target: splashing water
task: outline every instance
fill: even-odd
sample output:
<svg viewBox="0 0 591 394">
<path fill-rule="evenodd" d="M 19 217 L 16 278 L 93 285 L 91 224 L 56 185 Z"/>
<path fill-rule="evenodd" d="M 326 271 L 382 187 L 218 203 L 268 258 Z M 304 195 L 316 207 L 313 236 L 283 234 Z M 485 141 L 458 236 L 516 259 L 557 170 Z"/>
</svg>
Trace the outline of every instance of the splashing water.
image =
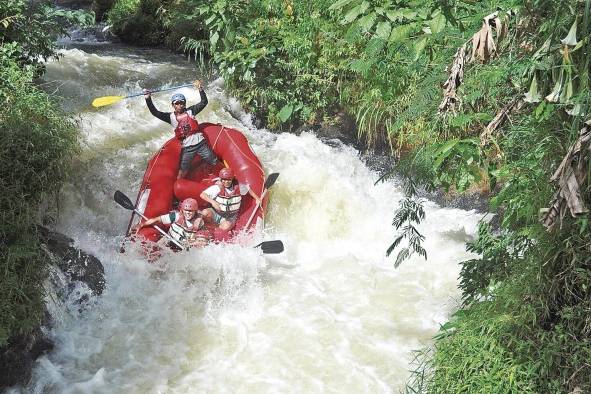
<svg viewBox="0 0 591 394">
<path fill-rule="evenodd" d="M 57 230 L 75 238 L 77 246 L 97 256 L 105 265 L 107 286 L 102 296 L 80 314 L 74 304 L 58 315 L 50 333 L 57 346 L 54 351 L 38 360 L 28 392 L 55 393 L 322 392 L 394 392 L 405 385 L 412 351 L 426 344 L 456 305 L 458 261 L 471 257 L 464 249 L 463 241 L 474 234 L 480 215 L 472 211 L 439 208 L 435 203 L 426 203 L 427 218 L 420 229 L 426 236 L 427 262 L 415 257 L 396 270 L 385 252 L 395 235 L 390 221 L 402 195 L 394 181 L 373 185 L 378 176 L 360 160 L 358 151 L 346 146 L 329 147 L 312 134 L 275 134 L 252 127 L 246 114 L 236 121 L 226 109 L 237 104 L 225 98 L 221 81 L 212 81 L 205 87 L 211 102 L 197 118 L 201 121 L 218 122 L 243 131 L 266 169 L 281 174 L 272 191 L 264 239 L 282 239 L 287 248 L 282 255 L 262 256 L 258 250 L 237 245 L 216 245 L 186 253 L 168 254 L 155 265 L 148 264 L 136 253 L 118 254 L 117 249 L 129 215 L 110 199 L 115 188 L 135 197 L 148 159 L 172 134 L 169 126 L 150 115 L 142 97 L 124 100 L 113 106 L 93 110 L 89 105 L 94 97 L 140 92 L 142 87 L 174 86 L 197 78 L 191 64 L 178 57 L 157 50 L 141 51 L 111 44 L 64 50 L 61 61 L 47 63 L 46 86 L 58 86 L 66 108 L 78 113 L 84 148 L 78 161 L 79 171 L 63 193 Z M 169 92 L 154 95 L 155 105 L 164 112 L 170 109 Z M 193 89 L 181 89 L 191 104 L 200 97 Z"/>
</svg>

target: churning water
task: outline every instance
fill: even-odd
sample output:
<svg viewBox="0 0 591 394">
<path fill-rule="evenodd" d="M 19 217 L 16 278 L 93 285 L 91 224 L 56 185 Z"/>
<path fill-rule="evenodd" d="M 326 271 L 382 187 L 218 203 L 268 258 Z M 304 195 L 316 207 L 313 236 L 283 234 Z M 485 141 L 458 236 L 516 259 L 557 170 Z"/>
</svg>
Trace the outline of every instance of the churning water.
<svg viewBox="0 0 591 394">
<path fill-rule="evenodd" d="M 111 200 L 116 188 L 134 198 L 149 157 L 172 135 L 170 127 L 149 114 L 142 97 L 124 100 L 112 106 L 95 109 L 89 105 L 94 97 L 140 92 L 142 87 L 176 86 L 199 77 L 193 64 L 178 56 L 155 50 L 137 50 L 107 43 L 64 49 L 62 60 L 48 62 L 44 88 L 64 96 L 63 107 L 75 113 L 82 133 L 83 151 L 77 161 L 76 175 L 62 193 L 57 230 L 75 238 L 77 246 L 97 256 L 106 267 L 106 290 L 79 313 L 79 305 L 66 305 L 55 313 L 56 322 L 49 332 L 57 348 L 37 362 L 32 383 L 22 391 L 41 393 L 261 393 L 294 392 L 361 393 L 396 392 L 405 385 L 413 350 L 426 345 L 457 304 L 458 261 L 471 257 L 464 249 L 463 241 L 474 234 L 480 214 L 426 203 L 427 218 L 420 228 L 427 237 L 428 262 L 416 257 L 394 270 L 392 257 L 386 259 L 385 252 L 394 237 L 392 215 L 402 197 L 400 188 L 392 181 L 373 185 L 379 175 L 366 166 L 354 148 L 324 143 L 313 134 L 277 134 L 255 128 L 234 101 L 225 97 L 221 80 L 208 81 L 206 88 L 211 103 L 198 117 L 200 121 L 218 122 L 244 131 L 267 171 L 281 173 L 272 190 L 264 239 L 282 239 L 287 249 L 280 255 L 261 255 L 257 249 L 235 245 L 215 245 L 199 250 L 163 256 L 157 265 L 148 264 L 134 251 L 121 255 L 117 250 L 130 214 Z M 165 112 L 170 109 L 169 92 L 154 95 L 156 106 Z M 181 89 L 190 103 L 198 100 L 198 93 L 189 88 Z"/>
</svg>

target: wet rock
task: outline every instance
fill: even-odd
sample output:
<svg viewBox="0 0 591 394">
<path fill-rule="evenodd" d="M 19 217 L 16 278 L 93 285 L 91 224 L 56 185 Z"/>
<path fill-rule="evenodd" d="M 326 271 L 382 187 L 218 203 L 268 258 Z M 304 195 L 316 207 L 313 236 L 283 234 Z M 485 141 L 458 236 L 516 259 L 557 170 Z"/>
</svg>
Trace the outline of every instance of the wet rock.
<svg viewBox="0 0 591 394">
<path fill-rule="evenodd" d="M 11 337 L 6 346 L 0 348 L 0 391 L 8 387 L 16 385 L 26 385 L 30 379 L 34 361 L 42 354 L 53 349 L 53 344 L 46 336 L 42 327 L 51 327 L 52 313 L 65 304 L 77 304 L 83 307 L 89 300 L 89 293 L 100 295 L 105 288 L 104 270 L 103 266 L 97 258 L 72 246 L 74 241 L 66 236 L 48 229 L 42 226 L 38 226 L 41 242 L 41 247 L 47 256 L 50 275 L 45 287 L 48 295 L 44 320 L 41 325 L 30 333 Z M 86 291 L 79 290 L 86 287 Z"/>
<path fill-rule="evenodd" d="M 316 134 L 317 135 L 319 135 L 318 131 L 322 128 L 320 124 L 311 124 L 313 125 L 307 124 L 303 124 L 294 129 L 293 134 L 298 135 L 298 137 L 301 133 L 306 132 L 312 132 Z"/>
<path fill-rule="evenodd" d="M 49 341 L 40 327 L 39 327 L 32 332 L 26 335 L 20 335 L 10 338 L 7 345 L 0 349 L 0 391 L 4 390 L 5 388 L 19 384 L 26 384 L 31 378 L 32 367 L 35 360 L 42 354 L 53 349 L 53 344 Z"/>
<path fill-rule="evenodd" d="M 339 113 L 328 122 L 321 122 L 315 130 L 314 130 L 321 139 L 326 141 L 335 140 L 339 140 L 344 144 L 360 148 L 357 136 L 357 127 L 354 119 L 344 113 Z"/>
<path fill-rule="evenodd" d="M 46 246 L 46 252 L 49 258 L 66 276 L 71 281 L 77 281 L 84 282 L 93 293 L 97 295 L 101 295 L 105 285 L 104 272 L 104 268 L 101 262 L 94 256 L 73 247 L 72 245 L 74 241 L 70 238 L 64 235 L 51 231 L 48 229 L 40 226 L 39 230 L 43 241 Z"/>
</svg>

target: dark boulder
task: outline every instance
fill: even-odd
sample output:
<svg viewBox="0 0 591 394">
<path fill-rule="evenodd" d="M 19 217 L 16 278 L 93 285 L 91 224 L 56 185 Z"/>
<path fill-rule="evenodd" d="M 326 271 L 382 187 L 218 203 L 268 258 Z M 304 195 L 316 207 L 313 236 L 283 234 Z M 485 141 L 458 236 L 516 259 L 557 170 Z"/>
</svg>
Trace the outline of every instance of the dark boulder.
<svg viewBox="0 0 591 394">
<path fill-rule="evenodd" d="M 95 257 L 72 246 L 74 241 L 66 236 L 52 231 L 39 225 L 38 229 L 41 241 L 41 249 L 45 252 L 50 275 L 45 284 L 46 293 L 59 297 L 58 301 L 65 304 L 65 300 L 80 305 L 79 310 L 83 310 L 89 299 L 89 292 L 75 292 L 76 284 L 81 282 L 95 295 L 101 295 L 105 287 L 104 268 L 100 261 Z M 43 323 L 31 332 L 14 336 L 10 338 L 5 346 L 0 348 L 0 392 L 8 387 L 16 385 L 26 385 L 30 379 L 34 362 L 40 355 L 53 349 L 53 345 L 44 332 L 43 327 L 51 327 L 51 314 L 46 311 Z"/>
<path fill-rule="evenodd" d="M 27 383 L 30 379 L 33 364 L 37 357 L 44 353 L 53 349 L 53 345 L 46 337 L 40 327 L 39 327 L 32 332 L 26 335 L 20 335 L 10 338 L 7 345 L 0 349 L 0 391 L 6 388 L 14 385 Z"/>
<path fill-rule="evenodd" d="M 101 295 L 105 285 L 104 274 L 104 269 L 102 263 L 94 256 L 73 247 L 73 240 L 67 236 L 51 231 L 44 227 L 39 227 L 41 237 L 47 248 L 48 256 L 52 263 L 58 267 L 66 276 L 71 281 L 78 281 L 83 282 L 97 295 Z"/>
</svg>

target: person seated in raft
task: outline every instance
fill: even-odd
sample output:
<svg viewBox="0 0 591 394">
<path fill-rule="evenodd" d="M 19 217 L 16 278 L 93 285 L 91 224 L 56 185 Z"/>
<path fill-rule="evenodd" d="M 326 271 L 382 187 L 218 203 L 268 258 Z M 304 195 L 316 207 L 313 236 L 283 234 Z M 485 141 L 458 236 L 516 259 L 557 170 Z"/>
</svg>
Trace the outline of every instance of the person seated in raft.
<svg viewBox="0 0 591 394">
<path fill-rule="evenodd" d="M 186 99 L 184 95 L 179 93 L 172 95 L 171 101 L 174 112 L 162 112 L 156 109 L 152 101 L 150 90 L 144 89 L 143 91 L 147 106 L 152 115 L 172 125 L 176 138 L 181 141 L 182 147 L 179 172 L 176 179 L 184 178 L 187 174 L 194 158 L 198 153 L 202 159 L 213 166 L 218 162 L 218 159 L 198 128 L 198 123 L 195 118 L 196 114 L 202 111 L 208 103 L 208 100 L 200 80 L 194 81 L 194 87 L 199 90 L 200 96 L 200 102 L 190 107 L 186 108 Z"/>
<path fill-rule="evenodd" d="M 201 213 L 204 219 L 214 223 L 222 230 L 229 231 L 234 227 L 237 220 L 242 199 L 241 197 L 249 193 L 259 205 L 261 199 L 250 188 L 248 184 L 240 184 L 236 179 L 233 172 L 230 168 L 222 168 L 219 173 L 219 181 L 214 184 L 203 191 L 200 196 L 203 200 L 209 202 L 212 207 L 202 210 Z"/>
<path fill-rule="evenodd" d="M 198 204 L 196 200 L 192 198 L 186 198 L 179 206 L 181 211 L 171 211 L 170 213 L 149 219 L 139 224 L 135 227 L 135 231 L 148 226 L 161 223 L 165 225 L 170 225 L 168 234 L 182 245 L 194 247 L 204 247 L 209 242 L 209 234 L 205 227 L 203 219 L 198 210 Z M 171 242 L 169 246 L 179 249 L 176 245 Z"/>
</svg>

